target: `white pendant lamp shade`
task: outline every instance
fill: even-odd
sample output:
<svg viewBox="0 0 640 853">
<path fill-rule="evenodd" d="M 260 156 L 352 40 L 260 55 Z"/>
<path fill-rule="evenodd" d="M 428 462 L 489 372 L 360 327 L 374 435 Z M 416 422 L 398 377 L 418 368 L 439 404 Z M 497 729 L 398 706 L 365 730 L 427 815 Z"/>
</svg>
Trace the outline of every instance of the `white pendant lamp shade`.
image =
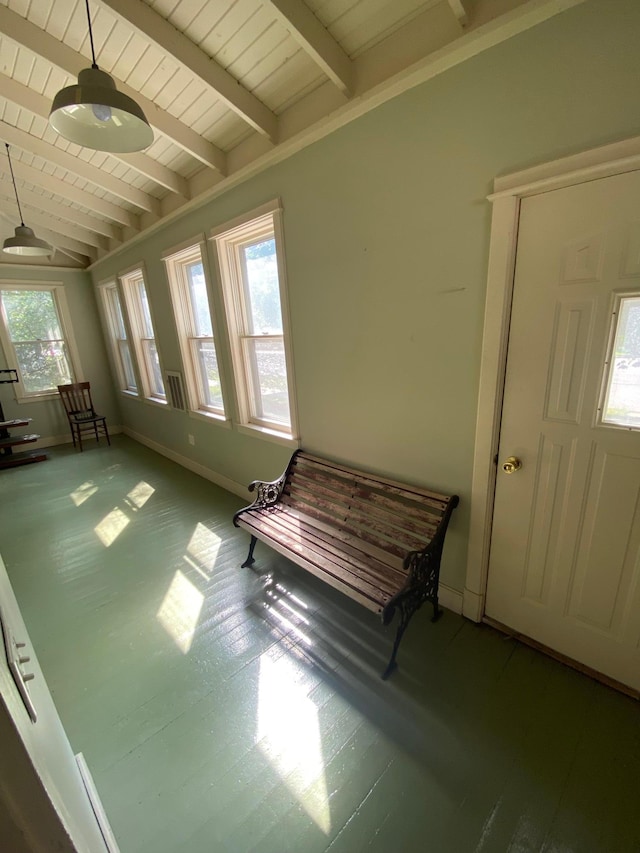
<svg viewBox="0 0 640 853">
<path fill-rule="evenodd" d="M 63 89 L 55 96 L 49 118 L 50 125 L 64 138 L 79 145 L 100 151 L 125 153 L 139 151 L 149 146 L 154 141 L 153 133 L 142 110 L 134 100 L 118 91 L 111 76 L 95 66 L 81 71 L 78 76 L 78 83 Z"/>
<path fill-rule="evenodd" d="M 37 237 L 32 229 L 25 225 L 22 216 L 22 212 L 19 200 L 16 183 L 11 160 L 9 145 L 5 143 L 9 167 L 17 205 L 20 216 L 21 224 L 15 228 L 14 236 L 5 239 L 3 245 L 3 252 L 14 255 L 29 256 L 39 256 L 52 255 L 54 250 L 47 242 Z"/>
<path fill-rule="evenodd" d="M 15 228 L 15 233 L 14 237 L 6 238 L 3 245 L 3 252 L 10 254 L 24 256 L 43 256 L 53 254 L 53 248 L 45 241 L 36 237 L 32 229 L 24 225 L 20 225 Z"/>
</svg>

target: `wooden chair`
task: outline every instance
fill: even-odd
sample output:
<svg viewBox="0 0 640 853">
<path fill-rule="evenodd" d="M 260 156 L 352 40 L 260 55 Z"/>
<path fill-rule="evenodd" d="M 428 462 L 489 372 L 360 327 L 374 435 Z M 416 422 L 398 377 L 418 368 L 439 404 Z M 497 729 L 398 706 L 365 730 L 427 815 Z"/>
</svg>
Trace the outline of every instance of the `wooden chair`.
<svg viewBox="0 0 640 853">
<path fill-rule="evenodd" d="M 106 423 L 106 418 L 96 413 L 92 401 L 90 386 L 90 381 L 56 386 L 62 400 L 71 430 L 74 448 L 77 442 L 82 453 L 82 433 L 89 431 L 93 431 L 98 442 L 100 434 L 105 435 L 110 446 L 110 439 Z"/>
</svg>

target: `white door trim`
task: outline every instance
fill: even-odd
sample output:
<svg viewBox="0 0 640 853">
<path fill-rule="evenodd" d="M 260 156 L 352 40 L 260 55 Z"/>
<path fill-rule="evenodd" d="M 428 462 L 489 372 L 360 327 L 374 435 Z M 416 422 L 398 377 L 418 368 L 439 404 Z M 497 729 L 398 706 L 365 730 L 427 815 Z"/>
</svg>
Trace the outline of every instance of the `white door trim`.
<svg viewBox="0 0 640 853">
<path fill-rule="evenodd" d="M 640 170 L 640 136 L 563 158 L 495 179 L 494 193 L 487 198 L 493 205 L 480 374 L 471 496 L 469 545 L 465 587 L 463 597 L 463 615 L 474 621 L 480 621 L 484 616 L 497 466 L 494 461 L 498 450 L 508 342 L 520 204 L 522 198 L 626 172 Z"/>
</svg>

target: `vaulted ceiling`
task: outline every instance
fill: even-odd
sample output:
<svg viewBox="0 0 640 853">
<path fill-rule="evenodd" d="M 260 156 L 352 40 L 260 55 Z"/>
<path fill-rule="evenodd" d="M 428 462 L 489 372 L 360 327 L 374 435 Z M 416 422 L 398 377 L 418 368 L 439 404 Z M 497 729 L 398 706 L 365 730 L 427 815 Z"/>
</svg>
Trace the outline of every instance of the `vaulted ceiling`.
<svg viewBox="0 0 640 853">
<path fill-rule="evenodd" d="M 142 153 L 113 155 L 82 148 L 63 139 L 48 124 L 49 105 L 59 89 L 76 82 L 78 72 L 92 63 L 84 0 L 0 0 L 0 141 L 9 143 L 25 223 L 57 249 L 48 263 L 83 268 L 175 213 L 215 195 L 409 88 L 583 0 L 89 0 L 98 66 L 113 76 L 119 89 L 138 101 L 154 131 L 154 143 Z M 0 154 L 0 240 L 12 235 L 19 219 L 4 150 Z M 4 255 L 1 263 L 16 263 L 15 257 Z"/>
</svg>

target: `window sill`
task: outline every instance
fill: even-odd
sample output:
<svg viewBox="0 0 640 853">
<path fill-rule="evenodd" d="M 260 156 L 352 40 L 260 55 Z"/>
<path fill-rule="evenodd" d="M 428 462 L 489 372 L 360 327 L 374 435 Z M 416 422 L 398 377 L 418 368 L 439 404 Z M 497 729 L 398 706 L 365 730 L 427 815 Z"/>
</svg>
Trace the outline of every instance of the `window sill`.
<svg viewBox="0 0 640 853">
<path fill-rule="evenodd" d="M 225 416 L 200 410 L 189 410 L 188 413 L 191 418 L 205 422 L 209 424 L 214 424 L 221 427 L 229 429 L 231 428 L 231 421 L 227 418 Z"/>
<path fill-rule="evenodd" d="M 16 395 L 15 399 L 18 404 L 28 404 L 59 399 L 59 395 L 57 391 L 53 391 L 31 396 L 26 396 L 22 395 L 20 396 Z"/>
<path fill-rule="evenodd" d="M 300 444 L 299 439 L 290 435 L 268 428 L 251 424 L 235 424 L 236 430 L 240 433 L 248 435 L 295 449 L 299 448 Z"/>
<path fill-rule="evenodd" d="M 157 407 L 166 408 L 168 407 L 167 401 L 162 399 L 150 397 L 144 397 L 133 392 L 122 390 L 121 392 L 122 396 L 135 401 Z"/>
<path fill-rule="evenodd" d="M 168 408 L 168 403 L 166 399 L 157 398 L 153 397 L 145 397 L 140 399 L 145 403 L 157 407 Z"/>
</svg>

